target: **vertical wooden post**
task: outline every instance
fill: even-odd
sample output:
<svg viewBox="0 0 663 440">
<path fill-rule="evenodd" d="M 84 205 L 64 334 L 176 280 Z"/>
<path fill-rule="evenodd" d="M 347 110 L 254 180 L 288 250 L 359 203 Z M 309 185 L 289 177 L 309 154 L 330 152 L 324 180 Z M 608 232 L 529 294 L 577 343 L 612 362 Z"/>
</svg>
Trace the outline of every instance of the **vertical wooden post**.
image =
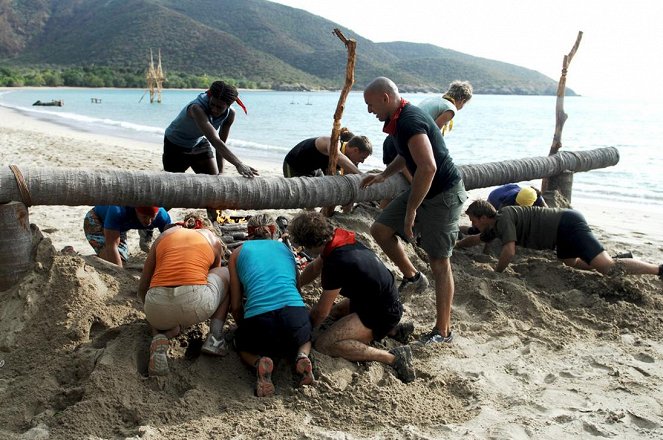
<svg viewBox="0 0 663 440">
<path fill-rule="evenodd" d="M 566 78 L 569 66 L 578 48 L 584 32 L 579 31 L 574 45 L 569 53 L 563 57 L 563 62 L 562 71 L 558 85 L 556 105 L 556 122 L 553 141 L 548 155 L 556 154 L 562 146 L 562 131 L 568 116 L 564 111 L 564 99 L 566 87 Z M 559 189 L 551 186 L 551 179 L 542 179 L 542 192 L 553 191 Z M 571 188 L 568 189 L 570 195 Z"/>
<path fill-rule="evenodd" d="M 6 290 L 14 286 L 33 266 L 32 245 L 32 234 L 29 222 L 28 209 L 22 202 L 11 202 L 0 205 L 0 291 Z"/>
</svg>

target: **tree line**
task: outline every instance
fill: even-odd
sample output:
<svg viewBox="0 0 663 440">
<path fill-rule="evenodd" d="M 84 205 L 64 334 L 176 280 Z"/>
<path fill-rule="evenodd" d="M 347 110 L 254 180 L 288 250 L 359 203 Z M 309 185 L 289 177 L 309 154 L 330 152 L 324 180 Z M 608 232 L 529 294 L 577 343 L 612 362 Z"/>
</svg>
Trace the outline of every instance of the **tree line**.
<svg viewBox="0 0 663 440">
<path fill-rule="evenodd" d="M 89 87 L 146 88 L 145 73 L 144 69 L 114 68 L 103 66 L 65 67 L 23 67 L 0 65 L 0 87 L 59 87 L 63 86 L 74 87 Z M 171 71 L 166 73 L 165 88 L 190 88 L 205 89 L 215 78 L 211 78 L 206 74 L 193 74 L 182 72 Z M 244 89 L 271 88 L 272 83 L 264 83 L 243 79 L 223 78 L 227 82 Z"/>
</svg>

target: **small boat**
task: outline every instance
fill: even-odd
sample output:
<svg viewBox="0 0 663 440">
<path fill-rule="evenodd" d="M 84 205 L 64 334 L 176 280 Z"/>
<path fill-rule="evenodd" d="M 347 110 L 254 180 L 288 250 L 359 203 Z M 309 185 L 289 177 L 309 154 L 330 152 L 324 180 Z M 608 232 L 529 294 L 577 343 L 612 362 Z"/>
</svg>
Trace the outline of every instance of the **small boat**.
<svg viewBox="0 0 663 440">
<path fill-rule="evenodd" d="M 39 100 L 38 100 L 31 105 L 36 106 L 56 106 L 60 107 L 64 105 L 64 101 L 62 100 L 52 100 L 48 102 L 43 102 Z"/>
</svg>

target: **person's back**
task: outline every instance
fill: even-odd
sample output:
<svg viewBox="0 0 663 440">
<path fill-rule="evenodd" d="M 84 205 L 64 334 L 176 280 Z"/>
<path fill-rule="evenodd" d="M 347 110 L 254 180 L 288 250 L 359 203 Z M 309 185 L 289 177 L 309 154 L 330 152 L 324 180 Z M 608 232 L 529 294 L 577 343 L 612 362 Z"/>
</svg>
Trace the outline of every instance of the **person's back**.
<svg viewBox="0 0 663 440">
<path fill-rule="evenodd" d="M 317 138 L 309 138 L 297 144 L 286 156 L 284 162 L 289 166 L 291 175 L 286 177 L 313 176 L 316 170 L 320 169 L 324 172 L 328 167 L 329 161 L 329 157 L 318 150 L 315 144 Z"/>
<path fill-rule="evenodd" d="M 393 275 L 379 259 L 376 254 L 359 242 L 355 242 L 334 248 L 327 254 L 322 254 L 324 263 L 321 278 L 323 288 L 331 290 L 341 288 L 341 295 L 361 303 L 369 305 L 386 304 L 391 304 L 398 299 Z"/>
<path fill-rule="evenodd" d="M 417 106 L 430 116 L 434 121 L 441 115 L 445 112 L 450 111 L 454 115 L 456 114 L 457 110 L 456 106 L 450 101 L 446 99 L 441 96 L 437 95 L 432 97 L 426 98 L 420 102 Z"/>
<path fill-rule="evenodd" d="M 296 286 L 296 264 L 292 253 L 285 244 L 275 240 L 263 239 L 261 240 L 249 240 L 242 245 L 240 254 L 237 259 L 237 271 L 239 279 L 243 286 L 246 298 L 244 317 L 248 318 L 288 306 L 296 307 L 305 306 Z"/>
<path fill-rule="evenodd" d="M 511 241 L 515 241 L 518 246 L 535 249 L 554 249 L 557 242 L 557 230 L 561 218 L 563 214 L 567 210 L 555 208 L 545 208 L 528 206 L 524 207 L 518 206 L 507 206 L 502 208 L 498 211 L 494 228 L 496 236 L 504 243 Z"/>
<path fill-rule="evenodd" d="M 149 287 L 166 286 L 193 285 L 203 285 L 207 284 L 208 273 L 215 260 L 214 252 L 207 238 L 196 230 L 181 228 L 164 235 L 156 250 L 156 265 L 154 274 Z"/>
</svg>

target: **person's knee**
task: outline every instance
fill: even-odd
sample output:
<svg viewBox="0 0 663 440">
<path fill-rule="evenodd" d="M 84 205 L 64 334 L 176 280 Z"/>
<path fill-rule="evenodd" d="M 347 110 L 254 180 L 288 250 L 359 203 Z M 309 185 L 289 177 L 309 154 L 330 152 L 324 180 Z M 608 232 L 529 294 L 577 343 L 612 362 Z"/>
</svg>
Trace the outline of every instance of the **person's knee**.
<svg viewBox="0 0 663 440">
<path fill-rule="evenodd" d="M 429 260 L 432 272 L 436 275 L 440 275 L 447 274 L 451 272 L 451 266 L 449 258 L 433 258 L 429 256 Z"/>
<path fill-rule="evenodd" d="M 383 242 L 389 240 L 394 235 L 394 231 L 386 225 L 376 222 L 371 225 L 370 232 L 374 239 L 379 242 Z"/>
</svg>

